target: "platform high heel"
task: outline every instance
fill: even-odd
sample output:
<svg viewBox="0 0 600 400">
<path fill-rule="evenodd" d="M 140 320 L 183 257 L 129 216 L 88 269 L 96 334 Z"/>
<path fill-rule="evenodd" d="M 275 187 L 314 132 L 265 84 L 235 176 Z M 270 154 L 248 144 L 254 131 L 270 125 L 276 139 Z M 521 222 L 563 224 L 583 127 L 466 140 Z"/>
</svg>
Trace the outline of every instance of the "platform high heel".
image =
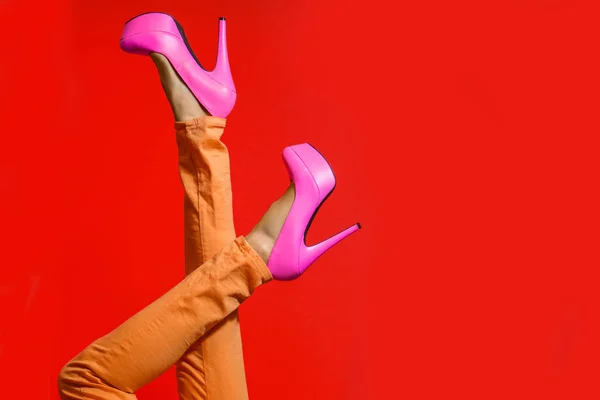
<svg viewBox="0 0 600 400">
<path fill-rule="evenodd" d="M 167 14 L 161 13 L 146 13 L 129 20 L 125 25 L 120 41 L 120 46 L 122 50 L 128 53 L 148 56 L 152 53 L 158 53 L 165 56 L 183 81 L 191 91 L 199 102 L 211 115 L 223 118 L 227 117 L 233 108 L 237 97 L 228 59 L 226 35 L 226 18 L 219 18 L 219 28 L 217 58 L 215 68 L 211 71 L 207 71 L 201 64 L 195 55 L 188 42 L 182 27 L 174 18 Z"/>
<path fill-rule="evenodd" d="M 320 207 L 335 188 L 336 180 L 332 170 L 326 159 L 312 145 L 305 143 L 284 148 L 283 158 L 290 177 L 295 186 L 295 198 L 279 235 L 275 242 L 268 261 L 267 266 L 276 280 L 292 280 L 297 278 L 307 270 L 309 266 L 328 250 L 336 244 L 361 228 L 360 223 L 356 223 L 339 233 L 313 246 L 306 246 L 306 236 L 312 222 Z"/>
</svg>

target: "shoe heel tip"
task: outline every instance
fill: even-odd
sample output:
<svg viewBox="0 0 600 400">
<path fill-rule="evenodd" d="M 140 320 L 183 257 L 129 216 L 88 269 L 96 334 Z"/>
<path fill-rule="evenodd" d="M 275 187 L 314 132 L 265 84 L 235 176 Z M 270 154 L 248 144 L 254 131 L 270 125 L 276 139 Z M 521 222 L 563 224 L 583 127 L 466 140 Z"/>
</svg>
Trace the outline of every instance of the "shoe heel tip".
<svg viewBox="0 0 600 400">
<path fill-rule="evenodd" d="M 362 225 L 358 222 L 356 224 L 358 228 L 358 229 L 362 229 Z"/>
<path fill-rule="evenodd" d="M 219 17 L 220 22 L 221 20 L 224 21 L 227 19 L 224 17 Z"/>
</svg>

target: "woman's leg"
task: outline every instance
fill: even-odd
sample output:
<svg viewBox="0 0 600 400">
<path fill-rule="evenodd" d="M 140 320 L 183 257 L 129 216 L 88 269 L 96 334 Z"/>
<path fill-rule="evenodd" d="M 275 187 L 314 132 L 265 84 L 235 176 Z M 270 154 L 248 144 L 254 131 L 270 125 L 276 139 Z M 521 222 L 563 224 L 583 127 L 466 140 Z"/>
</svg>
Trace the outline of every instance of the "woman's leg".
<svg viewBox="0 0 600 400">
<path fill-rule="evenodd" d="M 179 168 L 184 191 L 185 267 L 186 275 L 192 273 L 197 267 L 210 258 L 235 238 L 233 218 L 229 157 L 226 146 L 220 141 L 225 125 L 225 119 L 207 116 L 176 123 L 176 131 L 179 154 Z M 238 312 L 234 311 L 199 341 L 193 344 L 177 364 L 177 378 L 180 400 L 247 400 L 248 396 L 245 374 Z"/>
<path fill-rule="evenodd" d="M 199 105 L 195 97 L 183 83 L 166 58 L 159 54 L 151 54 L 152 58 L 160 74 L 161 82 L 172 109 L 176 121 L 184 121 L 175 123 L 179 157 L 179 169 L 184 190 L 185 270 L 187 276 L 235 238 L 233 218 L 229 157 L 226 146 L 220 141 L 225 125 L 225 119 L 212 117 Z M 248 395 L 244 367 L 241 336 L 238 313 L 234 311 L 200 341 L 192 345 L 177 364 L 177 378 L 180 400 L 248 400 Z"/>
<path fill-rule="evenodd" d="M 274 202 L 254 229 L 245 237 L 239 237 L 227 245 L 218 253 L 189 275 L 171 290 L 110 333 L 94 342 L 65 366 L 59 376 L 59 391 L 61 399 L 84 400 L 135 399 L 134 392 L 174 365 L 189 349 L 192 345 L 205 336 L 208 331 L 220 323 L 262 284 L 272 279 L 266 263 L 296 195 L 292 184 L 281 198 Z"/>
<path fill-rule="evenodd" d="M 247 240 L 243 237 L 239 237 L 224 247 L 221 251 L 160 298 L 135 315 L 109 334 L 94 342 L 64 367 L 59 377 L 59 388 L 62 399 L 134 399 L 134 392 L 160 375 L 179 360 L 191 346 L 238 307 L 259 286 L 272 278 L 261 256 L 251 247 L 252 240 L 249 235 Z"/>
<path fill-rule="evenodd" d="M 229 168 L 229 157 L 226 147 L 220 140 L 225 124 L 225 120 L 213 117 L 203 117 L 176 124 L 180 172 L 184 190 L 184 215 L 186 274 L 190 274 L 200 265 L 215 254 L 227 243 L 235 238 Z M 238 313 L 234 311 L 197 343 L 193 344 L 177 364 L 177 374 L 178 388 L 181 400 L 248 400 L 243 357 L 241 336 Z"/>
<path fill-rule="evenodd" d="M 171 290 L 110 333 L 94 342 L 65 366 L 59 376 L 59 390 L 61 399 L 84 400 L 135 399 L 134 392 L 164 372 L 181 358 L 190 348 L 230 314 L 262 284 L 271 280 L 272 276 L 266 265 L 275 242 L 282 228 L 294 200 L 295 194 L 294 185 L 290 186 L 282 197 L 274 202 L 253 230 L 245 237 L 239 237 L 225 246 L 221 251 L 194 271 Z"/>
</svg>

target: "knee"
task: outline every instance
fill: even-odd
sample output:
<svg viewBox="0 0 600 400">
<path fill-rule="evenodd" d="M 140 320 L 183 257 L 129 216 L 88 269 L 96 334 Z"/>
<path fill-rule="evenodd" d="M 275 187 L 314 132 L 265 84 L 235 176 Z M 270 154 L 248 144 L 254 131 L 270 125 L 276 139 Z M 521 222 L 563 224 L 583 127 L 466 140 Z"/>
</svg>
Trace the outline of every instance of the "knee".
<svg viewBox="0 0 600 400">
<path fill-rule="evenodd" d="M 78 397 L 74 397 L 77 391 L 81 392 L 78 388 L 78 377 L 79 375 L 77 369 L 69 361 L 60 371 L 58 377 L 58 387 L 60 398 L 64 400 L 69 399 L 75 399 Z"/>
<path fill-rule="evenodd" d="M 89 383 L 88 377 L 90 372 L 84 367 L 73 361 L 69 361 L 60 371 L 58 377 L 58 389 L 61 400 L 81 400 L 85 399 L 83 392 L 86 382 Z"/>
</svg>

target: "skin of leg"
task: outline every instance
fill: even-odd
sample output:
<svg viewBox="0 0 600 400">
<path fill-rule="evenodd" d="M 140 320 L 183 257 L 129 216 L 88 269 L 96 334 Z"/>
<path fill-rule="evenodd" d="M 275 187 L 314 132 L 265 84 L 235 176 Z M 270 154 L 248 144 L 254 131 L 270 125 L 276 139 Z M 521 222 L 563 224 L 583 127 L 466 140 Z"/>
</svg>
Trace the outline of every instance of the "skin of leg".
<svg viewBox="0 0 600 400">
<path fill-rule="evenodd" d="M 249 242 L 243 237 L 239 237 L 225 246 L 221 251 L 197 269 L 164 295 L 105 336 L 95 341 L 66 365 L 60 372 L 58 382 L 60 396 L 62 400 L 117 399 L 135 400 L 134 392 L 160 375 L 173 365 L 187 352 L 189 348 L 231 313 L 261 285 L 272 279 L 264 260 L 250 243 L 254 241 L 249 234 Z"/>
</svg>

